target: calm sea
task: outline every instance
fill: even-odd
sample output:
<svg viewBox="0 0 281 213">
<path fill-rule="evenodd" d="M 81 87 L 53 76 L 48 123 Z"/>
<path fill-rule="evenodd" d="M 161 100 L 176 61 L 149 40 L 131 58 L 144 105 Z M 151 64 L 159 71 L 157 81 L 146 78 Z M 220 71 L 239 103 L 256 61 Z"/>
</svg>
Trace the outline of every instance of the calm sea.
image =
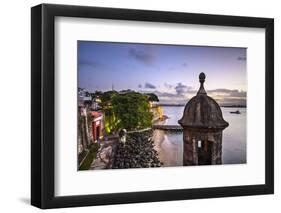
<svg viewBox="0 0 281 213">
<path fill-rule="evenodd" d="M 229 123 L 229 127 L 228 127 L 223 131 L 222 148 L 222 164 L 237 164 L 246 163 L 246 108 L 222 108 L 221 107 L 224 119 Z M 158 151 L 160 160 L 164 163 L 164 166 L 182 166 L 183 148 L 183 132 L 169 132 L 161 130 L 154 130 L 154 135 L 155 149 Z M 166 115 L 169 117 L 164 123 L 164 125 L 178 125 L 178 121 L 182 116 L 184 108 L 183 106 L 163 106 L 164 115 Z M 233 114 L 229 112 L 235 111 L 238 110 L 242 113 L 240 114 Z"/>
</svg>

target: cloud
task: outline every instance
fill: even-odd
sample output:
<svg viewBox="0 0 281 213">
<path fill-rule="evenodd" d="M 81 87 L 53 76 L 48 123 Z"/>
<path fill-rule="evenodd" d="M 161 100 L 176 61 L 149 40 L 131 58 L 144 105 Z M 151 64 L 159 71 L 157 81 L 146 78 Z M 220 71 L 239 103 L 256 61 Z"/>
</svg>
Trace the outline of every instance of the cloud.
<svg viewBox="0 0 281 213">
<path fill-rule="evenodd" d="M 156 94 L 159 98 L 163 100 L 164 99 L 170 99 L 170 97 L 172 101 L 174 98 L 178 98 L 183 99 L 183 97 L 178 95 L 178 94 L 170 92 L 165 92 L 154 89 L 155 90 L 143 90 L 140 92 L 145 93 L 152 93 Z"/>
<path fill-rule="evenodd" d="M 171 84 L 169 84 L 165 82 L 164 85 L 164 87 L 168 89 L 172 89 L 173 87 L 173 85 Z"/>
<path fill-rule="evenodd" d="M 244 56 L 240 56 L 236 58 L 238 59 L 236 60 L 241 61 L 246 61 L 246 57 Z"/>
<path fill-rule="evenodd" d="M 154 93 L 157 93 L 155 94 L 161 97 L 171 98 L 172 97 L 178 97 L 178 95 L 173 93 L 163 92 L 158 91 L 154 91 Z"/>
<path fill-rule="evenodd" d="M 185 61 L 182 65 L 183 67 L 187 67 L 188 65 Z"/>
<path fill-rule="evenodd" d="M 217 102 L 221 105 L 225 105 L 223 106 L 232 105 L 242 105 L 246 106 L 247 105 L 247 101 L 246 99 L 238 98 L 223 98 L 225 99 L 217 100 Z"/>
<path fill-rule="evenodd" d="M 192 89 L 192 87 L 184 85 L 185 84 L 179 83 L 175 86 L 175 88 L 177 95 L 182 96 L 190 90 Z"/>
<path fill-rule="evenodd" d="M 130 48 L 129 51 L 129 55 L 135 59 L 136 60 L 146 65 L 152 65 L 155 60 L 155 55 L 153 54 L 149 51 L 144 51 L 133 48 Z"/>
<path fill-rule="evenodd" d="M 242 90 L 239 90 L 241 91 L 234 89 L 236 90 L 224 89 L 220 88 L 220 89 L 209 90 L 208 89 L 207 94 L 212 97 L 221 105 L 246 105 L 247 92 Z"/>
<path fill-rule="evenodd" d="M 247 95 L 247 93 L 245 91 L 241 90 L 242 91 L 237 90 L 223 89 L 215 89 L 213 90 L 207 90 L 207 93 L 210 94 L 214 94 L 214 95 L 226 97 L 226 96 L 231 97 L 246 97 Z"/>
<path fill-rule="evenodd" d="M 150 83 L 146 82 L 144 86 L 144 88 L 149 89 L 156 89 L 156 86 Z"/>
<path fill-rule="evenodd" d="M 231 91 L 229 96 L 234 97 L 246 97 L 247 95 L 248 94 L 244 91 L 233 90 Z"/>
<path fill-rule="evenodd" d="M 80 66 L 86 66 L 95 67 L 99 66 L 99 63 L 96 62 L 92 60 L 79 60 L 79 62 L 78 62 Z"/>
<path fill-rule="evenodd" d="M 142 84 L 140 84 L 139 83 L 138 88 L 142 88 Z"/>
<path fill-rule="evenodd" d="M 175 86 L 171 84 L 165 83 L 164 84 L 164 85 L 167 90 L 168 87 L 168 91 L 159 91 L 158 89 L 154 88 L 150 88 L 146 90 L 145 91 L 145 87 L 142 87 L 143 93 L 153 92 L 157 95 L 160 101 L 160 103 L 173 104 L 181 104 L 185 105 L 191 98 L 197 94 L 198 89 L 193 89 L 192 87 L 182 84 L 184 83 L 179 83 Z M 247 99 L 247 92 L 242 90 L 238 90 L 234 89 L 234 90 L 222 88 L 217 88 L 219 89 L 207 90 L 207 95 L 211 97 L 216 100 L 219 104 L 220 105 L 224 106 L 231 105 L 246 105 Z"/>
<path fill-rule="evenodd" d="M 209 93 L 216 93 L 214 92 L 221 93 L 228 93 L 232 90 L 220 88 L 219 89 L 207 90 Z"/>
</svg>

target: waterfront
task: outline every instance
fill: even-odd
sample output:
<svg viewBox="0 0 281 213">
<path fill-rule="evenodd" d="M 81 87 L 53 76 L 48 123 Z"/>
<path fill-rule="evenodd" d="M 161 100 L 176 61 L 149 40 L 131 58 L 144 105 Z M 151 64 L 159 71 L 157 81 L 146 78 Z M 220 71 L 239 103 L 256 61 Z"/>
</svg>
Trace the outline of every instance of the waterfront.
<svg viewBox="0 0 281 213">
<path fill-rule="evenodd" d="M 185 45 L 148 44 L 113 42 L 79 41 L 77 46 L 78 74 L 77 106 L 78 120 L 78 170 L 97 169 L 113 169 L 176 166 L 231 164 L 237 164 L 246 163 L 246 108 L 240 108 L 246 106 L 247 98 L 246 58 L 247 54 L 246 48 L 233 48 Z M 220 106 L 234 106 L 239 108 L 221 108 Z"/>
<path fill-rule="evenodd" d="M 233 114 L 229 112 L 234 111 L 238 108 L 226 108 L 222 107 L 223 118 L 229 123 L 229 127 L 228 127 L 223 131 L 222 146 L 222 164 L 239 164 L 246 163 L 246 108 L 239 108 L 240 114 Z M 155 148 L 159 155 L 160 161 L 164 163 L 164 166 L 182 166 L 183 158 L 183 132 L 177 132 L 158 130 L 154 130 L 153 135 L 153 139 L 155 144 Z M 181 117 L 185 106 L 163 106 L 163 114 L 169 117 L 160 124 L 169 125 L 178 125 L 178 121 Z"/>
</svg>

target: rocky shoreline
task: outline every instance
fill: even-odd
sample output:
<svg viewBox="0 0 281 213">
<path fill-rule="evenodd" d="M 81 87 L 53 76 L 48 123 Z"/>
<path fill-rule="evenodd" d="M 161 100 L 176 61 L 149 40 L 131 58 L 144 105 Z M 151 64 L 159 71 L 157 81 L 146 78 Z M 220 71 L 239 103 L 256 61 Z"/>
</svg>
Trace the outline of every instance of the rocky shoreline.
<svg viewBox="0 0 281 213">
<path fill-rule="evenodd" d="M 159 159 L 157 151 L 154 148 L 154 143 L 152 139 L 152 129 L 144 132 L 139 133 L 137 132 L 128 134 L 126 139 L 126 143 L 118 143 L 117 147 L 112 168 L 114 169 L 131 168 L 142 168 L 157 167 L 161 167 L 163 164 Z"/>
</svg>

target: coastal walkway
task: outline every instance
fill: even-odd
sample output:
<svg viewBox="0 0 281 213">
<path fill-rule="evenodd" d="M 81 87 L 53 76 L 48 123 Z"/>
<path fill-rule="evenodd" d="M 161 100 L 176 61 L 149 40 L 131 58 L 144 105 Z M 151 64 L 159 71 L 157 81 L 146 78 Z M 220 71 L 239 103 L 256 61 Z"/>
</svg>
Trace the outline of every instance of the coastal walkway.
<svg viewBox="0 0 281 213">
<path fill-rule="evenodd" d="M 183 128 L 181 126 L 177 125 L 160 125 L 156 124 L 152 126 L 152 129 L 166 130 L 169 131 L 183 131 Z"/>
<path fill-rule="evenodd" d="M 114 155 L 117 147 L 118 142 L 119 141 L 113 138 L 113 139 L 105 141 L 102 141 L 100 144 L 101 146 L 97 154 L 96 159 L 94 159 L 90 167 L 90 170 L 96 169 L 94 170 L 101 169 L 107 169 L 112 167 Z"/>
</svg>

